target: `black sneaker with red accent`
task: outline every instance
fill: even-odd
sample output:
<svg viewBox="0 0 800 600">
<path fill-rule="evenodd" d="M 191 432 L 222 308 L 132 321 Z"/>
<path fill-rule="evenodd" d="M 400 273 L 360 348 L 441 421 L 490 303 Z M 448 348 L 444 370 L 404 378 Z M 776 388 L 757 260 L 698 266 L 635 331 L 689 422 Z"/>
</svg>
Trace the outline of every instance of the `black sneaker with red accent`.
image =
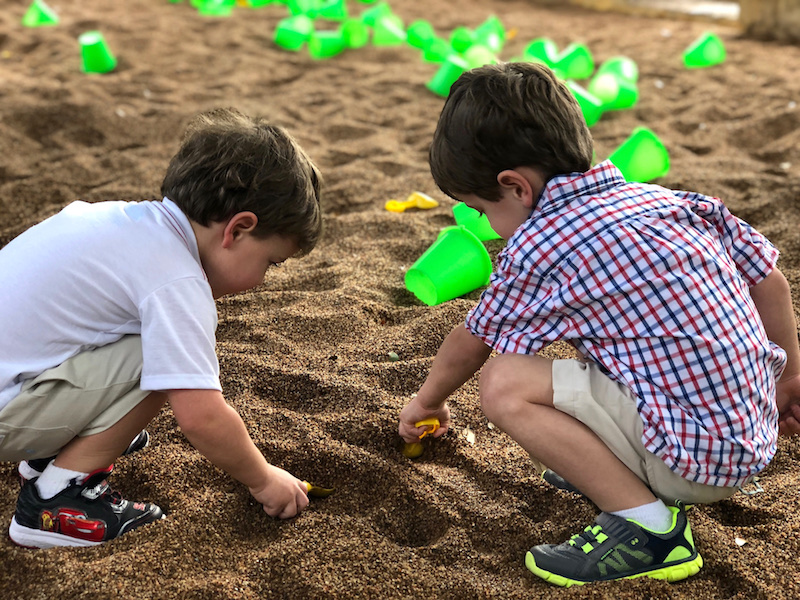
<svg viewBox="0 0 800 600">
<path fill-rule="evenodd" d="M 166 517 L 156 504 L 127 501 L 119 493 L 110 489 L 106 479 L 113 469 L 113 465 L 106 469 L 95 471 L 81 484 L 75 483 L 50 499 L 44 500 L 40 498 L 34 478 L 25 482 L 19 494 L 15 513 L 9 528 L 9 536 L 16 545 L 33 548 L 47 548 L 61 546 L 93 546 L 118 537 L 138 527 Z"/>
</svg>

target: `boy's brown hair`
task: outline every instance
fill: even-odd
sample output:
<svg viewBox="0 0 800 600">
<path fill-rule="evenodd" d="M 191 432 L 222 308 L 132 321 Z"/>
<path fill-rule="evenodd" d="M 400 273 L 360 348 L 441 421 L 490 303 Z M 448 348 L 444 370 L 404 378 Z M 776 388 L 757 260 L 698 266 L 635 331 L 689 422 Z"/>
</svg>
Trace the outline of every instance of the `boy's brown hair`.
<svg viewBox="0 0 800 600">
<path fill-rule="evenodd" d="M 262 239 L 274 234 L 295 238 L 303 254 L 312 250 L 320 237 L 322 223 L 320 196 L 321 177 L 317 168 L 299 145 L 286 130 L 258 118 L 251 118 L 233 109 L 218 109 L 198 115 L 189 123 L 180 148 L 169 164 L 161 189 L 161 194 L 176 203 L 188 218 L 204 226 L 214 222 L 223 222 L 241 211 L 252 211 L 259 219 L 253 234 Z"/>
<path fill-rule="evenodd" d="M 459 195 L 473 194 L 488 201 L 499 200 L 501 191 L 496 176 L 504 170 L 525 166 L 537 169 L 547 180 L 559 174 L 587 171 L 591 166 L 593 148 L 592 139 L 578 103 L 569 90 L 546 66 L 530 63 L 503 63 L 488 65 L 465 72 L 452 86 L 440 116 L 430 150 L 429 159 L 433 179 L 444 193 L 456 199 Z"/>
</svg>

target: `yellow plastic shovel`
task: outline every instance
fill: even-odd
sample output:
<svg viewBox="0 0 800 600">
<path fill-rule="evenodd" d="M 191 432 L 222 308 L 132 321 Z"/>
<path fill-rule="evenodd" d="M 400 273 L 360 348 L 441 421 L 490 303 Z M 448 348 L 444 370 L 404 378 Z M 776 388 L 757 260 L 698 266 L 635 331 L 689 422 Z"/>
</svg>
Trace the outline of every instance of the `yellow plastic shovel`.
<svg viewBox="0 0 800 600">
<path fill-rule="evenodd" d="M 402 450 L 403 455 L 411 459 L 419 457 L 423 453 L 424 447 L 420 440 L 419 442 L 410 443 L 404 442 Z M 415 423 L 415 427 L 429 427 L 420 435 L 419 439 L 422 440 L 426 435 L 434 433 L 439 427 L 441 422 L 436 418 L 431 418 Z"/>
<path fill-rule="evenodd" d="M 393 200 L 386 201 L 385 209 L 392 212 L 403 212 L 409 208 L 428 209 L 437 207 L 440 204 L 435 200 L 426 194 L 419 192 L 413 192 L 405 201 Z"/>
</svg>

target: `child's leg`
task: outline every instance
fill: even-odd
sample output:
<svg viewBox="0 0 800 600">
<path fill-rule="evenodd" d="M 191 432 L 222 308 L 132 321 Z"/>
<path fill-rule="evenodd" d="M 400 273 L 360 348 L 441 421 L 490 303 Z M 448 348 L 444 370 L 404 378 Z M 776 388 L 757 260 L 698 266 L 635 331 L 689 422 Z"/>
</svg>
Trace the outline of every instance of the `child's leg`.
<svg viewBox="0 0 800 600">
<path fill-rule="evenodd" d="M 74 471 L 89 473 L 106 467 L 116 460 L 124 451 L 130 442 L 158 413 L 166 400 L 166 394 L 155 392 L 149 395 L 112 426 L 98 433 L 82 437 L 76 437 L 61 449 L 54 462 L 56 466 Z"/>
<path fill-rule="evenodd" d="M 84 482 L 94 472 L 108 468 L 125 450 L 129 444 L 124 443 L 132 431 L 141 432 L 157 413 L 166 399 L 166 395 L 161 393 L 152 393 L 138 404 L 129 412 L 113 425 L 104 431 L 83 437 L 78 436 L 62 448 L 53 461 L 44 468 L 35 484 L 41 497 L 45 499 L 51 498 L 76 482 Z"/>
<path fill-rule="evenodd" d="M 531 454 L 559 472 L 595 502 L 603 511 L 592 525 L 563 543 L 536 545 L 526 555 L 526 566 L 536 575 L 554 584 L 568 587 L 593 581 L 645 576 L 676 581 L 697 573 L 702 565 L 702 559 L 695 549 L 690 527 L 683 510 L 665 505 L 644 482 L 652 482 L 648 474 L 646 452 L 640 441 L 641 425 L 633 400 L 625 390 L 590 366 L 576 361 L 552 361 L 536 356 L 502 355 L 485 364 L 481 379 L 481 401 L 487 416 L 508 433 Z M 664 497 L 671 498 L 672 480 L 678 478 L 658 459 L 650 454 L 668 473 L 668 492 L 658 491 Z"/>
<path fill-rule="evenodd" d="M 614 454 L 594 432 L 575 418 L 555 408 L 553 402 L 552 360 L 537 356 L 510 354 L 496 357 L 484 366 L 480 384 L 482 407 L 489 420 L 506 432 L 530 454 L 554 470 L 583 492 L 602 510 L 608 512 L 625 510 L 654 502 L 657 498 L 642 481 L 624 464 Z"/>
<path fill-rule="evenodd" d="M 106 478 L 111 471 L 110 465 L 156 414 L 166 399 L 165 394 L 142 391 L 139 386 L 142 360 L 139 336 L 128 336 L 113 344 L 78 355 L 47 371 L 25 386 L 19 396 L 6 406 L 0 415 L 0 427 L 8 439 L 0 450 L 0 458 L 32 457 L 57 455 L 38 477 L 24 482 L 9 531 L 10 538 L 19 545 L 42 548 L 69 545 L 94 545 L 119 536 L 135 528 L 161 519 L 164 515 L 158 506 L 148 503 L 127 501 L 109 488 Z"/>
<path fill-rule="evenodd" d="M 117 433 L 128 438 L 117 440 L 122 452 L 140 430 L 130 433 L 129 428 L 155 412 L 156 407 L 138 406 L 152 393 L 139 389 L 142 364 L 141 342 L 139 336 L 127 336 L 114 343 L 79 354 L 44 372 L 24 385 L 19 395 L 0 411 L 0 460 L 27 460 L 55 456 L 77 436 L 87 437 L 112 429 L 105 437 Z M 136 411 L 130 418 L 131 426 L 111 429 L 132 411 Z"/>
</svg>

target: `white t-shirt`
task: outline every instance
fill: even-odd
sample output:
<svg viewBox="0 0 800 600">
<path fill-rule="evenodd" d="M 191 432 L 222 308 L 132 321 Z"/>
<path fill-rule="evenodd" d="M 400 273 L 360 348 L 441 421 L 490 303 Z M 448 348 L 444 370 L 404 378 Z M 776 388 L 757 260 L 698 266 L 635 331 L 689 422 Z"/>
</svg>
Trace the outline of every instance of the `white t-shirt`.
<svg viewBox="0 0 800 600">
<path fill-rule="evenodd" d="M 18 394 L 23 382 L 83 351 L 109 344 L 128 334 L 141 334 L 143 351 L 141 386 L 145 390 L 194 389 L 220 389 L 218 360 L 215 352 L 216 306 L 199 258 L 196 239 L 186 215 L 167 197 L 161 202 L 106 202 L 96 203 L 74 202 L 50 218 L 24 232 L 0 250 L 0 409 Z"/>
</svg>

